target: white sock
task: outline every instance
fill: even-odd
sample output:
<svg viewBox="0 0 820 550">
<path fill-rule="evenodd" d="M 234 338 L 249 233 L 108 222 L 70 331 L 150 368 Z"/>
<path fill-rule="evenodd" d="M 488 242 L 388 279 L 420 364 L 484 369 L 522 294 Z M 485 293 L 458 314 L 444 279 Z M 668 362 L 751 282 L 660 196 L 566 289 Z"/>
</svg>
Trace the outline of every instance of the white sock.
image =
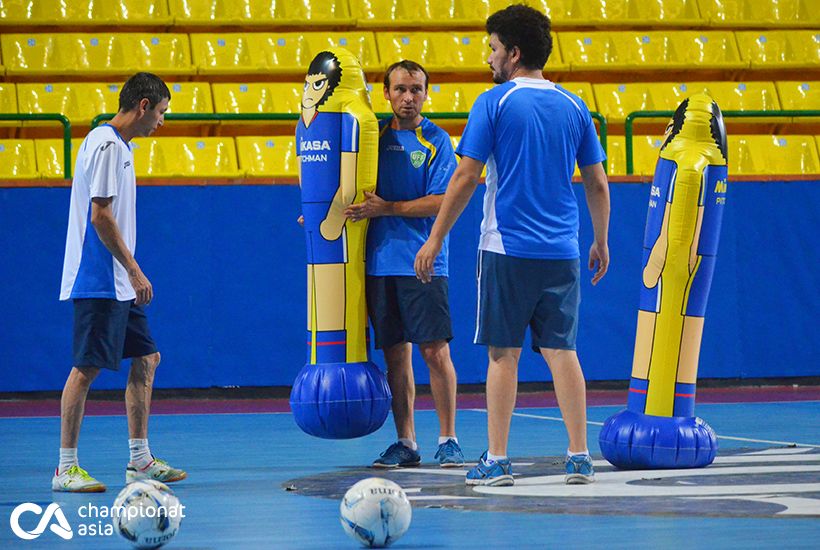
<svg viewBox="0 0 820 550">
<path fill-rule="evenodd" d="M 506 460 L 508 456 L 504 455 L 494 455 L 488 451 L 487 454 L 487 462 L 494 461 L 498 462 L 496 461 Z"/>
<path fill-rule="evenodd" d="M 153 459 L 148 443 L 148 439 L 129 439 L 130 461 L 133 465 L 141 468 L 147 466 Z"/>
<path fill-rule="evenodd" d="M 58 469 L 58 475 L 63 473 L 69 468 L 73 465 L 78 465 L 77 448 L 60 448 L 59 453 L 60 459 Z"/>
<path fill-rule="evenodd" d="M 449 440 L 453 440 L 456 444 L 458 444 L 458 440 L 456 436 L 439 436 L 438 441 L 438 445 L 442 445 L 444 443 Z"/>
<path fill-rule="evenodd" d="M 409 448 L 414 451 L 418 451 L 418 446 L 416 442 L 412 440 L 405 438 L 400 438 L 398 441 L 404 445 L 405 447 Z"/>
<path fill-rule="evenodd" d="M 567 457 L 570 458 L 574 456 L 589 456 L 589 452 L 587 448 L 583 451 L 577 452 L 573 452 L 568 449 L 567 450 Z"/>
</svg>

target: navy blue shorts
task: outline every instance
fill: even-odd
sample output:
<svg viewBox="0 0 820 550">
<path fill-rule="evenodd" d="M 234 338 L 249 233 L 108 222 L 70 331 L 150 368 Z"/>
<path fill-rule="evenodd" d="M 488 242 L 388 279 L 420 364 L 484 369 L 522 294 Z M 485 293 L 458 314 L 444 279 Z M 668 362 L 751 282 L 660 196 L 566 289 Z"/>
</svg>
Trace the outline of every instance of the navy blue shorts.
<svg viewBox="0 0 820 550">
<path fill-rule="evenodd" d="M 424 284 L 413 276 L 366 276 L 366 292 L 369 316 L 375 333 L 375 349 L 385 349 L 404 342 L 422 344 L 441 340 L 452 341 L 452 331 L 448 295 L 448 277 L 434 277 L 430 283 Z"/>
<path fill-rule="evenodd" d="M 579 286 L 580 272 L 580 259 L 546 260 L 518 258 L 480 250 L 478 266 L 479 303 L 475 343 L 498 347 L 522 348 L 525 339 L 526 327 L 530 326 L 533 351 L 540 352 L 540 348 L 575 350 L 576 342 L 580 296 Z"/>
<path fill-rule="evenodd" d="M 89 367 L 119 370 L 122 359 L 150 355 L 157 352 L 157 347 L 150 333 L 145 312 L 143 307 L 134 305 L 134 301 L 119 301 L 112 299 L 74 299 L 73 367 Z"/>
</svg>

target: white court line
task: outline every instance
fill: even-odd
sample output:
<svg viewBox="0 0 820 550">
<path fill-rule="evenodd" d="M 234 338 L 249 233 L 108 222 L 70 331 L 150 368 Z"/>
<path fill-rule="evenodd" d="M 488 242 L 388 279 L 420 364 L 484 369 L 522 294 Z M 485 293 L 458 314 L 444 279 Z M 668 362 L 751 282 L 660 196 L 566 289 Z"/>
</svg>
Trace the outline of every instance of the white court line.
<svg viewBox="0 0 820 550">
<path fill-rule="evenodd" d="M 748 442 L 780 445 L 804 447 L 816 448 L 820 447 L 820 445 L 787 441 L 770 440 L 729 436 L 721 435 L 716 435 L 720 439 Z M 555 417 L 513 412 L 514 416 L 563 422 L 562 417 Z M 603 426 L 604 422 L 588 421 L 586 422 L 591 425 Z M 486 414 L 486 409 L 468 409 L 474 412 L 481 412 Z"/>
</svg>

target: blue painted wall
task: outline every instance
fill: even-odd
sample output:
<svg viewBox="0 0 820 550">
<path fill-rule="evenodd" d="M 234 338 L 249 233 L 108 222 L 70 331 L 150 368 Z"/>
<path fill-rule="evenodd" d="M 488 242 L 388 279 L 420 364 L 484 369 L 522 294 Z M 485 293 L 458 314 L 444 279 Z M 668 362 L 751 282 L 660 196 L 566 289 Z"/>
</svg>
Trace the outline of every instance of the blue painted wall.
<svg viewBox="0 0 820 550">
<path fill-rule="evenodd" d="M 156 298 L 148 310 L 151 326 L 164 358 L 157 377 L 157 387 L 261 386 L 289 385 L 305 360 L 305 256 L 303 235 L 295 220 L 299 213 L 299 188 L 292 186 L 194 186 L 186 187 L 140 187 L 138 197 L 138 259 L 154 286 Z M 820 376 L 820 354 L 816 326 L 820 305 L 820 247 L 816 246 L 820 203 L 820 184 L 813 182 L 730 183 L 715 277 L 709 303 L 700 365 L 700 378 Z M 69 195 L 68 188 L 0 189 L 0 391 L 61 390 L 70 366 L 72 308 L 57 300 L 62 264 Z M 595 289 L 584 272 L 579 352 L 588 380 L 624 380 L 629 378 L 639 293 L 641 250 L 649 184 L 613 184 L 612 190 L 611 270 Z M 479 189 L 451 236 L 451 303 L 456 332 L 452 347 L 460 383 L 485 381 L 486 349 L 472 344 L 475 304 L 475 257 L 482 193 Z M 548 371 L 538 356 L 525 350 L 520 371 L 521 381 L 548 380 Z M 585 262 L 591 234 L 581 186 L 575 186 L 582 206 L 582 255 Z M 99 389 L 124 387 L 126 368 L 118 373 L 103 373 L 94 386 Z M 427 383 L 426 367 L 416 358 L 417 382 Z M 373 358 L 382 365 L 380 352 Z"/>
</svg>

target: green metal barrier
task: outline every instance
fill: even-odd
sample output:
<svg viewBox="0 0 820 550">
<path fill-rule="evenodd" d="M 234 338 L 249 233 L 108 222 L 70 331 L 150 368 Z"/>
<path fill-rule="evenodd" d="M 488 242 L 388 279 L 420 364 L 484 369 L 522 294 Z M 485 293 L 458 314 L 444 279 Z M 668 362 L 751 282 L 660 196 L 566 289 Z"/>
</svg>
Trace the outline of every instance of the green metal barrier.
<svg viewBox="0 0 820 550">
<path fill-rule="evenodd" d="M 632 175 L 634 170 L 633 161 L 633 127 L 635 119 L 658 118 L 670 118 L 674 115 L 674 111 L 639 111 L 628 114 L 625 120 L 625 137 L 626 171 L 627 175 Z M 760 118 L 805 117 L 820 116 L 820 110 L 772 110 L 768 111 L 722 111 L 723 118 Z"/>
<path fill-rule="evenodd" d="M 68 118 L 61 114 L 37 113 L 39 114 L 0 114 L 0 121 L 59 121 L 63 126 L 64 156 L 64 177 L 69 180 L 72 176 L 71 171 L 71 124 Z"/>
</svg>

